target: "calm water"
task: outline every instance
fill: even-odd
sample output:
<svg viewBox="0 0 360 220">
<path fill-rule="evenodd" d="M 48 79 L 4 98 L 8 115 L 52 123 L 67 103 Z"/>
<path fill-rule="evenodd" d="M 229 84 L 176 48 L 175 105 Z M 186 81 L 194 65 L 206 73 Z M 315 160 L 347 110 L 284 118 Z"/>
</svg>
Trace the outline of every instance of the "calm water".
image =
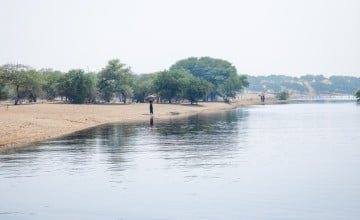
<svg viewBox="0 0 360 220">
<path fill-rule="evenodd" d="M 37 145 L 11 151 L 0 155 L 0 219 L 10 220 L 15 219 L 112 219 L 116 220 L 137 219 L 312 219 L 360 219 L 360 106 L 353 103 L 307 104 L 275 105 L 240 108 L 227 113 L 216 114 L 158 123 L 155 116 L 152 127 L 149 123 L 134 125 L 124 125 L 114 124 L 95 128 L 63 138 L 43 142 Z"/>
</svg>

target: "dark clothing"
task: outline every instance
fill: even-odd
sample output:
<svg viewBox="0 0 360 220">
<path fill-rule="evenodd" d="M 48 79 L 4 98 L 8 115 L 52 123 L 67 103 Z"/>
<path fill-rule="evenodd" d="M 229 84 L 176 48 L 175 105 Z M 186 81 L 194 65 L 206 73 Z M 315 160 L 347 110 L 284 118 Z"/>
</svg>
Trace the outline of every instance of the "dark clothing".
<svg viewBox="0 0 360 220">
<path fill-rule="evenodd" d="M 151 101 L 150 104 L 150 114 L 153 114 L 153 106 Z"/>
</svg>

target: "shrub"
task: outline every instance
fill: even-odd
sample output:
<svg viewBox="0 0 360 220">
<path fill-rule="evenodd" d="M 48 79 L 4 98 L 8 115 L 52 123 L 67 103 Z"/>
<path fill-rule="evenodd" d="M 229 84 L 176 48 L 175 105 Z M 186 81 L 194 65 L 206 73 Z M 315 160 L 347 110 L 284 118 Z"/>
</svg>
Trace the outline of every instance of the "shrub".
<svg viewBox="0 0 360 220">
<path fill-rule="evenodd" d="M 276 98 L 279 100 L 287 100 L 289 98 L 290 94 L 286 91 L 282 91 L 282 92 L 276 94 Z"/>
</svg>

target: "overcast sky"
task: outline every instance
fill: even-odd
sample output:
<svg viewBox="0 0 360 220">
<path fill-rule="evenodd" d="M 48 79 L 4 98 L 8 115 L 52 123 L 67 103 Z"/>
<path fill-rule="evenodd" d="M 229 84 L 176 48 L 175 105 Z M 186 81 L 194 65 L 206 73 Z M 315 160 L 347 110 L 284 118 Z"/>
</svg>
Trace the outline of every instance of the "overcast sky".
<svg viewBox="0 0 360 220">
<path fill-rule="evenodd" d="M 91 71 L 97 71 L 104 67 L 108 60 L 117 58 L 132 68 L 135 73 L 147 73 L 167 69 L 178 60 L 190 57 L 207 56 L 224 59 L 235 65 L 239 73 L 255 75 L 283 74 L 296 76 L 305 74 L 348 75 L 360 76 L 360 1 L 355 0 L 179 0 L 0 0 L 0 64 L 11 63 L 21 63 L 37 68 L 47 67 L 64 71 L 75 68 L 80 68 Z"/>
</svg>

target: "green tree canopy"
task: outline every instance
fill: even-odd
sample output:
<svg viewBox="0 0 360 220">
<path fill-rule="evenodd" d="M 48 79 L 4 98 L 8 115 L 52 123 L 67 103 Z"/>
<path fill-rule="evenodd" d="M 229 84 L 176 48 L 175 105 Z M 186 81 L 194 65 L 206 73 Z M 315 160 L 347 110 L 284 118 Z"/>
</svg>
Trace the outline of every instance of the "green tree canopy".
<svg viewBox="0 0 360 220">
<path fill-rule="evenodd" d="M 130 68 L 126 67 L 126 65 L 121 63 L 118 59 L 114 59 L 109 61 L 106 67 L 99 72 L 98 77 L 98 86 L 100 93 L 102 97 L 106 102 L 110 102 L 111 100 L 117 93 L 122 95 L 124 102 L 126 102 L 126 98 L 133 95 L 134 77 L 131 72 Z"/>
<path fill-rule="evenodd" d="M 211 91 L 213 87 L 213 85 L 207 81 L 203 79 L 198 78 L 189 74 L 188 76 L 184 78 L 184 84 L 182 90 L 182 95 L 183 97 L 191 102 L 191 104 L 198 102 L 199 99 L 202 99 L 207 97 Z"/>
<path fill-rule="evenodd" d="M 184 71 L 174 70 L 172 71 L 164 71 L 157 73 L 157 74 L 153 82 L 154 86 L 155 89 L 162 99 L 166 99 L 170 104 L 172 101 L 172 99 L 181 97 L 182 88 L 183 88 L 185 82 L 186 74 Z"/>
<path fill-rule="evenodd" d="M 287 100 L 289 98 L 290 94 L 286 91 L 282 91 L 282 92 L 276 94 L 276 98 L 279 100 Z"/>
<path fill-rule="evenodd" d="M 30 102 L 34 101 L 35 102 L 37 101 L 37 97 L 39 96 L 41 92 L 42 76 L 35 70 L 27 66 L 19 64 L 13 65 L 15 64 L 7 64 L 0 67 L 2 73 L 1 81 L 10 85 L 14 88 L 16 94 L 15 97 L 15 105 L 17 105 L 22 98 L 28 98 Z"/>
<path fill-rule="evenodd" d="M 355 94 L 356 98 L 357 98 L 357 102 L 360 102 L 360 88 Z"/>
<path fill-rule="evenodd" d="M 137 102 L 145 102 L 146 97 L 151 94 L 156 93 L 154 86 L 154 82 L 153 82 L 156 76 L 156 74 L 144 74 L 140 75 L 135 78 L 134 89 L 134 100 L 135 98 Z"/>
<path fill-rule="evenodd" d="M 96 79 L 95 75 L 89 74 L 85 74 L 84 70 L 77 69 L 79 70 L 71 70 L 67 73 L 64 76 L 59 86 L 60 88 L 64 89 L 65 93 L 64 95 L 66 96 L 71 103 L 79 104 L 83 103 L 92 102 L 95 100 L 96 90 Z"/>
<path fill-rule="evenodd" d="M 227 99 L 235 97 L 237 93 L 243 89 L 243 87 L 247 87 L 249 84 L 247 80 L 246 76 L 242 75 L 243 76 L 236 75 L 232 75 L 221 84 L 219 85 L 219 89 L 218 89 L 220 94 L 224 99 L 225 100 L 229 100 Z"/>
<path fill-rule="evenodd" d="M 43 90 L 45 94 L 45 98 L 48 100 L 54 100 L 56 97 L 61 96 L 62 92 L 63 93 L 60 88 L 61 81 L 64 80 L 64 75 L 63 73 L 58 71 L 54 71 L 50 69 L 43 69 L 39 71 L 41 72 L 43 76 L 44 82 L 42 85 L 42 90 Z"/>
<path fill-rule="evenodd" d="M 0 100 L 4 100 L 8 98 L 9 96 L 9 88 L 7 86 L 7 81 L 5 76 L 5 72 L 0 68 Z"/>
<path fill-rule="evenodd" d="M 171 66 L 170 71 L 178 70 L 182 70 L 188 72 L 194 76 L 205 80 L 209 82 L 213 85 L 213 89 L 210 94 L 213 101 L 217 95 L 223 96 L 225 95 L 233 94 L 239 91 L 244 87 L 248 85 L 246 78 L 246 76 L 240 77 L 242 78 L 237 78 L 237 71 L 235 67 L 229 62 L 221 59 L 216 59 L 209 57 L 203 57 L 199 58 L 191 57 L 177 62 Z M 231 83 L 230 80 L 232 80 L 235 79 L 237 83 Z"/>
</svg>

